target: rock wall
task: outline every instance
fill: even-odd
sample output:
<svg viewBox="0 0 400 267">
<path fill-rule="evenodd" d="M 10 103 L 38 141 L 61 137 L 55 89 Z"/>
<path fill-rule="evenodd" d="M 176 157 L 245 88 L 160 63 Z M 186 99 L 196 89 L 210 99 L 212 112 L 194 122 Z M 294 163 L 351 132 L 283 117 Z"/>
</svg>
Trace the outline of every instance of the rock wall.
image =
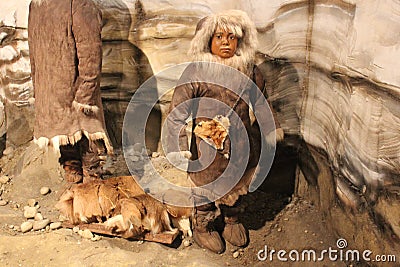
<svg viewBox="0 0 400 267">
<path fill-rule="evenodd" d="M 155 0 L 147 1 L 123 0 L 96 1 L 103 11 L 104 24 L 103 33 L 104 54 L 102 88 L 107 123 L 115 145 L 120 144 L 123 116 L 130 98 L 138 87 L 150 76 L 166 68 L 187 61 L 186 52 L 198 20 L 205 15 L 232 8 L 242 9 L 252 17 L 258 28 L 259 46 L 259 63 L 269 82 L 269 94 L 287 136 L 285 144 L 299 152 L 299 163 L 296 194 L 312 199 L 320 206 L 337 235 L 350 241 L 355 248 L 374 248 L 376 253 L 398 253 L 400 232 L 399 218 L 400 150 L 400 76 L 397 70 L 400 66 L 400 3 L 396 0 L 363 1 L 359 0 L 259 1 L 211 1 Z M 31 127 L 31 117 L 25 115 L 30 109 L 25 100 L 32 94 L 27 58 L 26 31 L 26 9 L 28 1 L 18 0 L 8 4 L 1 3 L 0 18 L 4 18 L 0 30 L 0 78 L 2 90 L 3 104 L 13 103 L 7 118 L 15 116 Z M 148 129 L 153 132 L 147 141 L 152 150 L 156 150 L 161 121 L 166 112 L 171 94 L 165 94 L 170 88 L 159 87 L 152 89 L 162 97 L 159 104 L 154 110 Z M 7 139 L 19 139 L 20 132 L 7 121 Z"/>
</svg>

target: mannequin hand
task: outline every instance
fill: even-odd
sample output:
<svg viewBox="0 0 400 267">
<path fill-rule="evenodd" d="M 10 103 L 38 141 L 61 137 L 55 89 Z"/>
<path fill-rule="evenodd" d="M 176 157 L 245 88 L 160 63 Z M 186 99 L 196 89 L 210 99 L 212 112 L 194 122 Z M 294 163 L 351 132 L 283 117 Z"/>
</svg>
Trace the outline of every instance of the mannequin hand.
<svg viewBox="0 0 400 267">
<path fill-rule="evenodd" d="M 274 131 L 270 132 L 265 138 L 266 143 L 271 146 L 279 142 L 283 141 L 284 137 L 284 132 L 282 128 L 279 128 Z"/>
<path fill-rule="evenodd" d="M 169 162 L 176 167 L 180 169 L 187 170 L 189 161 L 192 155 L 190 151 L 179 151 L 177 152 L 171 152 L 166 155 L 166 157 Z"/>
<path fill-rule="evenodd" d="M 282 128 L 278 128 L 277 130 L 276 128 L 276 142 L 280 142 L 283 141 L 284 137 L 284 132 Z"/>
</svg>

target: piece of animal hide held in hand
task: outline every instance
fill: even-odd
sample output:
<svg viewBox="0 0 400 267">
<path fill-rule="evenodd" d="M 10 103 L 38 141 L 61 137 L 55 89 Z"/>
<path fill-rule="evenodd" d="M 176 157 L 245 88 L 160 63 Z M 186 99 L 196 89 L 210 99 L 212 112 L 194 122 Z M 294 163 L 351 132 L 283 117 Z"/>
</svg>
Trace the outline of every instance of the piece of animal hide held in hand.
<svg viewBox="0 0 400 267">
<path fill-rule="evenodd" d="M 230 122 L 228 117 L 220 115 L 216 115 L 212 120 L 206 121 L 202 121 L 195 126 L 194 130 L 194 134 L 203 140 L 208 144 L 218 150 L 223 150 L 225 140 L 229 133 Z"/>
</svg>

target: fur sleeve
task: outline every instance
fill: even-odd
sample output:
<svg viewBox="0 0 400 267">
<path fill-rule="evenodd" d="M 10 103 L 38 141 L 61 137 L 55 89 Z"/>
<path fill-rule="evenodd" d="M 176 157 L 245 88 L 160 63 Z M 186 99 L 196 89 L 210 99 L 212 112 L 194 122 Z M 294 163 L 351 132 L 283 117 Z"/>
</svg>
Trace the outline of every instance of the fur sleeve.
<svg viewBox="0 0 400 267">
<path fill-rule="evenodd" d="M 75 85 L 76 89 L 75 101 L 78 103 L 91 106 L 96 105 L 96 97 L 100 92 L 100 79 L 102 60 L 101 24 L 102 22 L 101 13 L 91 0 L 82 0 L 80 1 L 72 0 L 72 29 L 76 44 L 78 63 L 78 77 Z"/>
</svg>

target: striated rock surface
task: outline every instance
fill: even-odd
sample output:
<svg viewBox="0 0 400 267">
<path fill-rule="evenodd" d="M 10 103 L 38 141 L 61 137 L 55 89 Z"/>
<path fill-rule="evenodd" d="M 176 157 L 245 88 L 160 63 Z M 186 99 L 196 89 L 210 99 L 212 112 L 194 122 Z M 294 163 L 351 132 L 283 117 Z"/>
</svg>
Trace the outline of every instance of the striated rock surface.
<svg viewBox="0 0 400 267">
<path fill-rule="evenodd" d="M 209 1 L 153 0 L 140 2 L 135 0 L 96 1 L 103 12 L 103 75 L 101 83 L 108 129 L 115 145 L 120 145 L 123 117 L 130 98 L 141 84 L 152 75 L 187 60 L 186 54 L 197 21 L 205 15 L 232 8 L 242 9 L 248 13 L 258 26 L 260 67 L 267 78 L 270 98 L 286 135 L 285 145 L 295 149 L 299 156 L 296 194 L 309 198 L 319 205 L 338 236 L 346 238 L 352 246 L 361 249 L 374 249 L 375 253 L 398 253 L 400 241 L 399 211 L 400 179 L 400 75 L 398 71 L 400 63 L 400 2 L 395 0 L 363 1 L 359 0 L 259 1 Z M 29 73 L 28 51 L 26 37 L 27 1 L 20 0 L 0 4 L 0 78 L 2 102 L 0 106 L 0 135 L 7 131 L 7 140 L 16 145 L 31 137 L 31 132 L 20 129 L 32 129 L 32 109 L 26 100 L 33 94 Z M 156 151 L 161 123 L 168 109 L 172 88 L 163 87 L 161 81 L 151 92 L 162 96 L 148 124 L 148 145 L 152 151 Z M 4 105 L 6 109 L 7 124 L 4 123 Z M 173 80 L 173 75 L 161 79 Z M 140 111 L 132 111 L 140 117 Z"/>
<path fill-rule="evenodd" d="M 298 135 L 302 141 L 293 143 L 303 154 L 300 169 L 298 194 L 309 196 L 321 205 L 332 223 L 332 227 L 343 237 L 352 236 L 359 247 L 369 247 L 382 252 L 386 251 L 398 252 L 391 246 L 399 244 L 398 214 L 400 171 L 400 109 L 398 104 L 400 99 L 399 75 L 392 71 L 399 65 L 393 58 L 400 58 L 400 39 L 394 39 L 394 29 L 398 29 L 399 13 L 395 11 L 400 7 L 398 1 L 380 1 L 372 3 L 359 1 L 305 1 L 291 4 L 282 5 L 273 15 L 265 26 L 260 28 L 260 51 L 272 59 L 265 60 L 261 65 L 268 76 L 271 87 L 271 99 L 279 114 L 281 123 L 287 133 Z M 388 25 L 388 31 L 382 29 L 383 25 Z M 338 200 L 343 209 L 335 205 Z M 377 230 L 374 225 L 378 225 L 381 230 Z M 327 160 L 322 160 L 321 155 Z"/>
</svg>

